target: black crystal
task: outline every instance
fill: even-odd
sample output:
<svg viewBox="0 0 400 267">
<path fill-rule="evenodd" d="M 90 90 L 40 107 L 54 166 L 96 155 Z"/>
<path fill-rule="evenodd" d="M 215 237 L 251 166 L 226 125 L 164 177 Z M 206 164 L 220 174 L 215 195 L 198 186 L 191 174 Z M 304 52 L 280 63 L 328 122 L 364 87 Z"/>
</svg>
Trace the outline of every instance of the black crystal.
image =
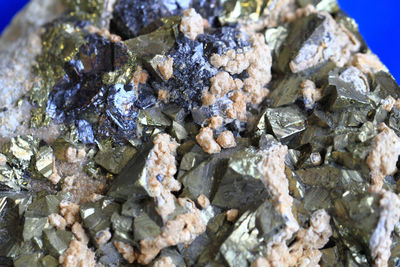
<svg viewBox="0 0 400 267">
<path fill-rule="evenodd" d="M 163 17 L 181 14 L 182 10 L 189 8 L 190 4 L 190 0 L 171 0 L 167 1 L 155 0 L 118 0 L 114 8 L 113 16 L 114 18 L 111 23 L 112 30 L 125 39 L 128 39 L 137 36 L 142 28 Z"/>
<path fill-rule="evenodd" d="M 63 122 L 76 125 L 79 139 L 84 143 L 94 143 L 96 138 L 106 138 L 113 136 L 117 139 L 123 140 L 135 136 L 138 108 L 145 108 L 155 103 L 154 96 L 145 88 L 145 93 L 138 98 L 135 86 L 131 84 L 124 85 L 120 84 L 108 85 L 103 83 L 103 75 L 108 72 L 119 70 L 128 60 L 127 50 L 122 43 L 113 43 L 109 40 L 96 34 L 89 34 L 86 39 L 87 43 L 80 47 L 79 51 L 73 59 L 66 63 L 64 69 L 66 73 L 56 84 L 50 93 L 47 108 L 49 115 L 59 123 Z"/>
</svg>

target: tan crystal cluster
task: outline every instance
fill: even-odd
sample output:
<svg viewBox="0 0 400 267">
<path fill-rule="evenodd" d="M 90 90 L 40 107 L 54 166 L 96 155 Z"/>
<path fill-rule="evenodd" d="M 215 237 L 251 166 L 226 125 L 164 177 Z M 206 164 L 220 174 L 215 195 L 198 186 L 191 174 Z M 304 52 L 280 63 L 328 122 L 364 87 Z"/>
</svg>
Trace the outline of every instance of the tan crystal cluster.
<svg viewBox="0 0 400 267">
<path fill-rule="evenodd" d="M 306 108 L 311 108 L 314 106 L 315 102 L 319 101 L 322 97 L 322 90 L 318 88 L 316 88 L 316 86 L 314 82 L 310 80 L 306 80 L 301 84 L 302 90 L 303 100 Z"/>
<path fill-rule="evenodd" d="M 391 253 L 391 243 L 392 245 L 391 235 L 396 225 L 399 221 L 400 217 L 400 200 L 398 196 L 392 192 L 383 190 L 381 200 L 380 198 L 379 204 L 381 209 L 378 224 L 369 241 L 369 245 L 371 250 L 371 254 L 374 259 L 375 266 L 380 267 L 384 267 L 388 266 L 388 261 L 390 257 Z"/>
<path fill-rule="evenodd" d="M 147 163 L 148 167 L 147 179 L 147 183 L 149 187 L 149 195 L 154 198 L 157 211 L 165 223 L 164 229 L 160 235 L 154 238 L 145 239 L 140 241 L 140 252 L 137 256 L 137 261 L 142 264 L 147 264 L 157 256 L 161 249 L 182 243 L 189 245 L 197 236 L 205 231 L 206 223 L 203 218 L 201 212 L 196 207 L 194 202 L 186 198 L 176 198 L 171 192 L 180 190 L 181 184 L 173 178 L 177 170 L 175 157 L 178 144 L 167 134 L 158 134 L 153 141 L 154 146 L 151 152 Z M 176 209 L 175 202 L 189 212 L 177 216 L 172 220 L 168 220 L 168 216 Z M 199 198 L 199 202 L 206 207 L 210 200 L 203 198 Z"/>
<path fill-rule="evenodd" d="M 202 216 L 201 212 L 196 208 L 194 202 L 186 198 L 179 198 L 178 201 L 179 205 L 186 208 L 189 212 L 187 213 L 178 215 L 174 220 L 171 220 L 166 223 L 162 232 L 160 235 L 154 238 L 148 238 L 140 241 L 141 253 L 138 257 L 138 262 L 142 264 L 147 264 L 158 255 L 161 249 L 179 244 L 189 245 L 195 238 L 206 230 L 206 223 Z"/>
<path fill-rule="evenodd" d="M 264 181 L 272 194 L 272 200 L 278 212 L 287 218 L 287 222 L 285 228 L 281 230 L 271 238 L 267 245 L 266 252 L 266 258 L 269 259 L 277 253 L 279 254 L 282 246 L 286 247 L 286 241 L 291 238 L 294 233 L 299 229 L 299 225 L 292 212 L 293 199 L 289 193 L 289 185 L 286 177 L 284 160 L 289 148 L 280 144 L 275 144 L 264 151 L 263 159 L 258 167 L 264 178 Z"/>
<path fill-rule="evenodd" d="M 154 267 L 174 267 L 176 266 L 173 262 L 171 258 L 172 257 L 164 257 L 162 258 L 161 258 L 154 263 Z"/>
<path fill-rule="evenodd" d="M 114 245 L 117 249 L 117 250 L 127 262 L 132 264 L 136 259 L 136 256 L 133 248 L 130 244 L 120 241 L 116 241 L 115 240 Z"/>
<path fill-rule="evenodd" d="M 319 250 L 325 246 L 329 240 L 329 239 L 332 234 L 332 230 L 330 224 L 330 217 L 325 210 L 318 210 L 311 215 L 310 222 L 310 226 L 306 229 L 300 229 L 296 236 L 296 241 L 289 247 L 284 243 L 276 244 L 272 249 L 268 251 L 265 258 L 258 258 L 252 265 L 252 267 L 267 267 L 290 266 L 319 266 L 319 262 L 321 258 L 322 254 Z"/>
<path fill-rule="evenodd" d="M 204 32 L 204 23 L 203 19 L 200 14 L 199 14 L 192 8 L 185 10 L 182 14 L 182 18 L 180 26 L 180 31 L 184 33 L 186 36 L 192 40 L 196 39 L 197 35 L 205 33 Z"/>
<path fill-rule="evenodd" d="M 382 189 L 383 181 L 387 175 L 391 175 L 395 173 L 397 169 L 396 165 L 398 158 L 400 154 L 400 139 L 393 130 L 388 127 L 383 123 L 379 127 L 380 133 L 376 136 L 374 140 L 374 144 L 370 153 L 367 159 L 367 163 L 370 169 L 371 183 L 370 190 L 374 192 L 378 192 Z"/>
<path fill-rule="evenodd" d="M 158 68 L 158 69 L 166 81 L 173 77 L 173 58 L 169 57 L 165 60 L 165 61 L 161 63 L 157 66 Z"/>
<path fill-rule="evenodd" d="M 383 107 L 387 112 L 391 112 L 394 106 L 395 107 L 398 109 L 400 109 L 400 98 L 396 99 L 395 100 L 392 96 L 388 96 L 387 98 L 381 100 L 381 104 Z"/>
<path fill-rule="evenodd" d="M 236 143 L 235 138 L 232 132 L 230 131 L 225 131 L 219 134 L 216 140 L 215 141 L 214 136 L 213 129 L 210 127 L 205 127 L 201 128 L 199 133 L 196 137 L 196 139 L 198 143 L 202 148 L 205 152 L 211 154 L 218 153 L 221 151 L 221 147 L 224 148 L 232 148 L 236 146 Z"/>
<path fill-rule="evenodd" d="M 81 220 L 79 213 L 79 205 L 69 201 L 62 201 L 59 205 L 60 210 L 60 214 L 53 214 L 49 215 L 49 223 L 57 229 L 60 230 L 65 230 L 67 226 L 73 234 L 75 238 L 70 243 L 68 248 L 59 258 L 59 263 L 64 267 L 68 267 L 83 266 L 92 267 L 96 266 L 95 254 L 92 250 L 88 248 L 89 238 L 86 233 L 80 222 Z"/>
<path fill-rule="evenodd" d="M 147 182 L 149 190 L 149 195 L 155 199 L 157 211 L 165 223 L 167 221 L 168 215 L 172 213 L 175 209 L 175 197 L 171 192 L 180 190 L 181 186 L 180 182 L 175 179 L 174 176 L 177 170 L 175 156 L 178 143 L 167 134 L 158 134 L 153 141 L 154 147 L 150 153 L 150 157 L 147 163 L 148 165 Z"/>
<path fill-rule="evenodd" d="M 273 236 L 267 244 L 265 257 L 259 257 L 253 262 L 252 267 L 285 266 L 318 266 L 322 254 L 319 250 L 328 242 L 332 232 L 330 224 L 330 217 L 325 210 L 319 210 L 313 213 L 310 219 L 310 227 L 307 229 L 300 229 L 297 221 L 292 212 L 293 199 L 289 193 L 289 185 L 285 173 L 285 165 L 284 160 L 287 153 L 287 147 L 280 144 L 275 144 L 268 148 L 264 152 L 263 161 L 259 164 L 259 169 L 263 176 L 268 187 L 271 192 L 278 212 L 287 218 L 286 227 Z M 286 242 L 297 232 L 296 241 L 289 248 Z"/>
<path fill-rule="evenodd" d="M 218 73 L 215 77 L 211 78 L 212 86 L 209 93 L 218 98 L 225 96 L 230 92 L 237 93 L 236 97 L 231 93 L 231 98 L 234 103 L 230 113 L 228 112 L 228 117 L 233 118 L 237 118 L 241 120 L 246 120 L 246 103 L 258 104 L 262 102 L 264 98 L 268 95 L 269 91 L 265 86 L 271 79 L 271 71 L 272 59 L 271 52 L 268 46 L 265 42 L 264 36 L 260 34 L 252 34 L 249 36 L 252 44 L 251 50 L 243 51 L 228 50 L 224 55 L 213 54 L 210 58 L 210 62 L 214 67 L 225 70 Z M 239 74 L 247 70 L 249 77 L 243 80 L 231 78 L 229 75 Z"/>
<path fill-rule="evenodd" d="M 210 79 L 211 85 L 211 89 L 203 91 L 203 105 L 207 106 L 215 103 L 219 99 L 228 97 L 233 102 L 226 111 L 227 118 L 230 120 L 235 119 L 242 121 L 247 121 L 248 117 L 247 112 L 247 104 L 260 104 L 268 94 L 269 90 L 265 86 L 271 79 L 271 69 L 272 61 L 271 52 L 265 41 L 264 36 L 260 34 L 252 34 L 250 38 L 252 45 L 251 49 L 247 51 L 242 51 L 228 50 L 224 55 L 214 54 L 210 57 L 210 63 L 220 70 L 215 76 Z M 220 152 L 221 148 L 229 148 L 237 146 L 233 134 L 229 131 L 225 131 L 218 136 L 215 141 L 212 129 L 216 129 L 223 123 L 223 118 L 219 117 L 211 117 L 209 127 L 203 127 L 195 138 L 203 149 L 203 150 L 210 154 Z M 246 70 L 250 76 L 243 80 L 237 78 L 233 79 L 232 75 L 239 74 Z"/>
<path fill-rule="evenodd" d="M 379 71 L 387 71 L 387 69 L 375 54 L 369 52 L 367 53 L 357 53 L 355 54 L 353 59 L 352 64 L 365 74 L 373 74 Z"/>
<path fill-rule="evenodd" d="M 388 266 L 388 261 L 391 254 L 391 243 L 392 245 L 391 235 L 394 229 L 395 225 L 400 219 L 400 201 L 399 196 L 382 188 L 385 177 L 394 174 L 397 170 L 396 164 L 400 153 L 400 139 L 393 130 L 392 130 L 383 123 L 379 127 L 379 134 L 375 136 L 373 146 L 367 159 L 367 163 L 370 169 L 371 182 L 370 191 L 381 194 L 381 198 L 379 202 L 380 208 L 380 214 L 378 223 L 369 241 L 372 257 L 374 258 L 375 266 L 384 267 Z"/>
</svg>

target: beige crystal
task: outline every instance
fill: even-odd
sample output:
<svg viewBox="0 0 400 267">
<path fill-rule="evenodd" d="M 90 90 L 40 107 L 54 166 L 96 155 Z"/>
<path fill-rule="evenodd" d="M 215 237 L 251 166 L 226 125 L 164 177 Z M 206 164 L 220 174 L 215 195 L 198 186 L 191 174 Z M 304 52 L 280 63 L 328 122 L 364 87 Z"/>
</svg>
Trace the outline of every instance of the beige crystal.
<svg viewBox="0 0 400 267">
<path fill-rule="evenodd" d="M 224 96 L 229 92 L 235 89 L 235 84 L 233 78 L 227 72 L 223 71 L 218 73 L 216 73 L 218 74 L 210 79 L 211 85 L 210 92 L 215 95 L 216 98 L 220 98 Z"/>
<path fill-rule="evenodd" d="M 133 83 L 134 83 L 136 88 L 138 88 L 139 84 L 144 84 L 146 83 L 149 76 L 149 74 L 139 65 L 136 69 L 133 75 Z"/>
<path fill-rule="evenodd" d="M 220 116 L 214 116 L 210 118 L 210 125 L 209 125 L 211 129 L 217 129 L 222 126 L 223 120 L 224 119 Z"/>
<path fill-rule="evenodd" d="M 182 14 L 182 18 L 180 26 L 180 31 L 184 33 L 186 36 L 192 40 L 196 39 L 197 35 L 205 33 L 204 32 L 204 22 L 202 17 L 192 8 L 185 10 Z"/>
<path fill-rule="evenodd" d="M 282 260 L 286 259 L 288 255 L 288 251 L 286 243 L 293 235 L 299 229 L 299 225 L 292 212 L 293 199 L 289 193 L 289 187 L 288 180 L 285 173 L 285 157 L 288 152 L 288 148 L 279 143 L 280 144 L 272 144 L 263 151 L 263 159 L 259 164 L 258 168 L 263 177 L 264 181 L 268 187 L 272 195 L 272 200 L 275 206 L 275 208 L 281 215 L 286 217 L 287 221 L 285 227 L 276 233 L 268 242 L 266 246 L 266 258 L 257 259 L 253 264 L 253 266 L 263 266 L 262 264 L 270 264 L 265 266 L 285 266 L 280 264 Z"/>
<path fill-rule="evenodd" d="M 176 267 L 176 265 L 175 265 L 170 257 L 165 257 L 161 258 L 159 260 L 155 261 L 154 266 L 155 267 Z"/>
<path fill-rule="evenodd" d="M 160 72 L 164 78 L 164 79 L 168 80 L 173 77 L 173 58 L 169 57 L 165 60 L 165 61 L 161 63 L 157 66 Z"/>
<path fill-rule="evenodd" d="M 271 249 L 267 249 L 266 257 L 261 257 L 256 259 L 251 266 L 254 267 L 273 267 L 288 266 L 292 267 L 299 266 L 312 266 L 317 267 L 322 255 L 322 253 L 318 250 L 322 248 L 328 243 L 330 237 L 332 236 L 332 230 L 330 224 L 330 217 L 325 210 L 318 210 L 313 213 L 310 219 L 310 226 L 306 229 L 302 229 L 297 233 L 295 241 L 289 248 L 285 242 L 278 243 L 271 247 Z"/>
<path fill-rule="evenodd" d="M 55 185 L 56 184 L 61 180 L 61 178 L 56 168 L 56 163 L 55 158 L 53 158 L 52 163 L 52 172 L 48 178 L 48 181 L 49 179 L 51 183 Z"/>
<path fill-rule="evenodd" d="M 381 192 L 382 196 L 379 202 L 380 208 L 380 215 L 378 223 L 375 230 L 371 236 L 369 241 L 369 245 L 371 250 L 371 254 L 374 260 L 375 266 L 380 267 L 387 267 L 389 258 L 390 258 L 392 241 L 391 236 L 396 224 L 399 222 L 400 216 L 400 200 L 398 196 L 392 192 L 384 190 Z"/>
<path fill-rule="evenodd" d="M 363 72 L 363 73 L 372 75 L 373 74 L 380 71 L 384 71 L 388 72 L 388 70 L 379 59 L 375 54 L 369 53 L 364 53 L 366 54 L 360 53 L 356 53 L 354 56 L 352 63 L 353 65 Z"/>
<path fill-rule="evenodd" d="M 206 224 L 199 210 L 196 208 L 194 203 L 189 199 L 182 199 L 182 198 L 177 200 L 181 206 L 185 206 L 189 211 L 188 213 L 178 215 L 175 219 L 167 222 L 164 227 L 163 232 L 159 236 L 152 238 L 148 238 L 140 241 L 141 252 L 138 258 L 138 262 L 142 264 L 147 264 L 151 262 L 151 260 L 155 258 L 161 249 L 179 244 L 189 245 L 193 242 L 195 238 L 206 230 Z"/>
<path fill-rule="evenodd" d="M 226 217 L 227 221 L 231 222 L 235 222 L 237 220 L 239 213 L 238 209 L 231 209 L 227 211 L 226 212 Z"/>
<path fill-rule="evenodd" d="M 202 194 L 198 196 L 197 201 L 198 205 L 203 209 L 207 208 L 210 204 L 210 200 L 203 194 Z"/>
<path fill-rule="evenodd" d="M 198 143 L 206 153 L 211 154 L 215 153 L 219 153 L 221 150 L 221 148 L 215 140 L 213 136 L 213 132 L 211 128 L 209 127 L 204 127 L 202 128 L 201 128 L 199 133 L 196 137 L 196 139 Z"/>
<path fill-rule="evenodd" d="M 203 92 L 203 105 L 209 105 L 214 103 L 217 98 L 228 96 L 233 102 L 226 112 L 227 117 L 231 119 L 238 119 L 241 121 L 247 121 L 247 116 L 246 112 L 247 104 L 259 104 L 265 99 L 270 91 L 265 87 L 271 79 L 271 72 L 272 58 L 270 48 L 266 45 L 264 35 L 253 33 L 249 36 L 252 46 L 250 49 L 245 51 L 238 49 L 237 51 L 233 50 L 228 50 L 224 55 L 212 54 L 210 58 L 210 63 L 217 68 L 223 68 L 224 71 L 220 71 L 217 75 L 211 78 L 211 87 L 209 91 Z M 250 77 L 243 80 L 239 79 L 234 79 L 231 75 L 242 73 L 245 69 Z"/>
<path fill-rule="evenodd" d="M 109 229 L 107 228 L 106 230 L 102 230 L 96 233 L 95 238 L 95 240 L 98 246 L 101 246 L 105 244 L 111 239 L 112 235 Z"/>
<path fill-rule="evenodd" d="M 136 258 L 133 247 L 129 244 L 121 241 L 115 241 L 114 244 L 118 251 L 128 263 L 133 263 L 136 259 Z"/>
<path fill-rule="evenodd" d="M 302 92 L 303 98 L 304 103 L 306 108 L 313 108 L 314 104 L 322 98 L 322 90 L 318 88 L 316 88 L 316 86 L 314 82 L 310 80 L 305 80 L 305 81 L 301 83 Z"/>
<path fill-rule="evenodd" d="M 60 209 L 60 213 L 64 218 L 67 224 L 67 225 L 71 226 L 72 225 L 80 220 L 79 207 L 80 206 L 76 204 L 69 201 L 61 201 L 59 205 Z"/>
<path fill-rule="evenodd" d="M 177 169 L 175 157 L 178 144 L 172 137 L 167 134 L 158 134 L 153 142 L 154 146 L 151 152 L 147 163 L 148 167 L 147 178 L 147 182 L 150 196 L 154 198 L 156 203 L 156 210 L 163 220 L 166 221 L 169 214 L 171 214 L 175 209 L 175 197 L 171 192 L 180 190 L 181 186 L 180 182 L 174 178 Z M 161 178 L 161 181 L 158 179 Z"/>
<path fill-rule="evenodd" d="M 388 112 L 391 112 L 393 108 L 393 107 L 397 107 L 395 108 L 400 109 L 400 98 L 396 99 L 395 100 L 392 96 L 388 96 L 387 98 L 381 100 L 381 104 L 384 109 Z"/>
<path fill-rule="evenodd" d="M 61 215 L 53 213 L 54 214 L 49 215 L 48 217 L 50 225 L 51 225 L 57 228 L 55 229 L 61 230 L 65 230 L 66 226 L 67 226 L 67 222 L 66 221 Z"/>
<path fill-rule="evenodd" d="M 224 131 L 218 136 L 216 142 L 223 148 L 232 148 L 236 146 L 236 143 L 235 138 L 232 132 L 230 131 Z"/>
<path fill-rule="evenodd" d="M 167 103 L 168 99 L 168 91 L 163 89 L 160 89 L 158 92 L 158 99 L 164 102 L 165 103 Z"/>
<path fill-rule="evenodd" d="M 77 240 L 72 240 L 69 245 L 68 249 L 59 257 L 59 263 L 64 267 L 75 267 L 79 266 L 80 267 L 95 267 L 96 265 L 95 257 L 95 253 L 88 248 L 84 243 Z"/>
<path fill-rule="evenodd" d="M 86 234 L 84 229 L 80 223 L 76 222 L 72 225 L 71 230 L 71 231 L 74 235 L 76 239 L 86 245 L 87 245 L 89 241 L 89 237 Z"/>
<path fill-rule="evenodd" d="M 378 192 L 381 190 L 384 180 L 387 175 L 391 175 L 395 173 L 397 169 L 396 165 L 398 158 L 400 154 L 400 139 L 393 130 L 388 127 L 383 123 L 379 125 L 379 133 L 374 139 L 374 143 L 370 152 L 367 159 L 367 163 L 369 167 L 370 171 L 371 181 L 370 190 L 373 192 Z"/>
</svg>

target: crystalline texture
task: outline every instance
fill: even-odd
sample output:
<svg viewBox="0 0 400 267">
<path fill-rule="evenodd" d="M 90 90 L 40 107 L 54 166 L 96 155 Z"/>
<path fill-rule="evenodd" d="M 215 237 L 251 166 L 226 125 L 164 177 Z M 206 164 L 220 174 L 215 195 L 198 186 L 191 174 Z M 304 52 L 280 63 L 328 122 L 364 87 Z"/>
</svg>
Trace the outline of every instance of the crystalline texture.
<svg viewBox="0 0 400 267">
<path fill-rule="evenodd" d="M 75 57 L 69 62 L 65 66 L 66 73 L 63 78 L 59 80 L 50 93 L 47 108 L 48 113 L 58 122 L 64 122 L 73 124 L 77 127 L 80 140 L 85 143 L 94 143 L 94 138 L 106 138 L 112 135 L 117 136 L 123 139 L 135 136 L 136 126 L 136 120 L 138 113 L 135 104 L 137 102 L 137 93 L 133 84 L 124 85 L 120 84 L 108 85 L 103 83 L 103 76 L 105 73 L 115 71 L 121 68 L 126 62 L 128 58 L 125 47 L 120 43 L 113 43 L 109 40 L 94 34 L 87 35 L 87 43 L 81 47 Z"/>
</svg>

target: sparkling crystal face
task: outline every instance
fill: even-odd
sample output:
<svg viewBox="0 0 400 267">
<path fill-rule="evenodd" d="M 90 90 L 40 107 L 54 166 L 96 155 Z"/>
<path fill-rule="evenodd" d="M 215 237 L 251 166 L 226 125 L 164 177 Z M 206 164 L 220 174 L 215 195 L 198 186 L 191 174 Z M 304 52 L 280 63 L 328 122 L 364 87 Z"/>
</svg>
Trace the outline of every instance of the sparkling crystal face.
<svg viewBox="0 0 400 267">
<path fill-rule="evenodd" d="M 64 13 L 58 18 L 44 25 L 41 31 L 42 45 L 31 68 L 30 89 L 12 110 L 30 112 L 30 122 L 20 126 L 8 137 L 1 137 L 0 166 L 0 265 L 31 266 L 209 266 L 232 266 L 363 265 L 394 266 L 399 257 L 397 225 L 400 218 L 400 200 L 398 196 L 398 160 L 400 153 L 400 88 L 386 68 L 368 48 L 359 33 L 355 22 L 341 11 L 335 0 L 273 0 L 267 1 L 219 0 L 151 0 L 64 0 Z"/>
</svg>

